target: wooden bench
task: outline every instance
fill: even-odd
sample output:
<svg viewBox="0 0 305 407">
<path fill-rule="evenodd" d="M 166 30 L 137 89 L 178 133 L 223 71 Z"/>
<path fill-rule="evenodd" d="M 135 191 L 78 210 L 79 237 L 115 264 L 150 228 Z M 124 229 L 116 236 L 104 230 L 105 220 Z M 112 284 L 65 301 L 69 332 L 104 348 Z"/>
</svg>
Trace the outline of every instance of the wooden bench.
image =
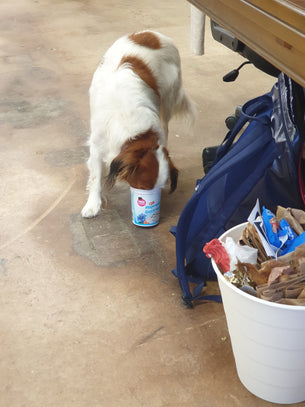
<svg viewBox="0 0 305 407">
<path fill-rule="evenodd" d="M 188 0 L 191 4 L 191 47 L 193 52 L 197 54 L 204 54 L 204 24 L 206 15 L 221 26 L 229 31 L 241 41 L 272 64 L 285 73 L 305 88 L 305 0 L 293 0 L 289 1 L 281 0 Z"/>
</svg>

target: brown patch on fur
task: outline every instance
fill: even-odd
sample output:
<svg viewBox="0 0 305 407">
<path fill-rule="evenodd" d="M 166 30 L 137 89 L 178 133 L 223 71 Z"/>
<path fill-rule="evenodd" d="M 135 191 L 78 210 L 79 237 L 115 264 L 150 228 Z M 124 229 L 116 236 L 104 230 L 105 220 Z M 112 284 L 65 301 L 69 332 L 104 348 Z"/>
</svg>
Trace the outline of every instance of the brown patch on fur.
<svg viewBox="0 0 305 407">
<path fill-rule="evenodd" d="M 163 151 L 169 163 L 170 175 L 171 185 L 170 189 L 170 193 L 174 192 L 177 186 L 178 178 L 178 170 L 174 165 L 169 155 L 169 153 L 168 151 L 164 146 Z"/>
<path fill-rule="evenodd" d="M 158 177 L 159 167 L 155 152 L 159 146 L 158 141 L 158 134 L 151 130 L 146 131 L 148 132 L 139 135 L 136 139 L 125 142 L 120 153 L 112 162 L 110 168 L 110 172 L 108 176 L 107 183 L 108 187 L 112 187 L 114 184 L 117 178 L 124 181 L 128 182 L 131 187 L 147 190 L 153 189 Z"/>
<path fill-rule="evenodd" d="M 139 45 L 147 47 L 153 49 L 159 49 L 161 48 L 161 44 L 160 40 L 154 33 L 150 32 L 141 32 L 139 33 L 135 33 L 131 34 L 128 38 L 135 43 Z"/>
<path fill-rule="evenodd" d="M 154 90 L 154 91 L 159 97 L 159 92 L 157 82 L 151 70 L 145 62 L 143 62 L 140 58 L 133 56 L 124 56 L 121 60 L 119 66 L 119 67 L 124 64 L 129 64 L 134 73 L 138 75 L 150 88 Z"/>
</svg>

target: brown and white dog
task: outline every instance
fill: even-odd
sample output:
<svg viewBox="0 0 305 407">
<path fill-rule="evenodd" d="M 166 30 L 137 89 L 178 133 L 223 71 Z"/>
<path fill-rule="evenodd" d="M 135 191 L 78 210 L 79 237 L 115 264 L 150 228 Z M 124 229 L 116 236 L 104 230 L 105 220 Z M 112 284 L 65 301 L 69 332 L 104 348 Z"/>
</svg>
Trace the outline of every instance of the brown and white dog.
<svg viewBox="0 0 305 407">
<path fill-rule="evenodd" d="M 179 52 L 170 38 L 149 30 L 121 37 L 109 48 L 94 75 L 90 89 L 91 133 L 89 141 L 90 151 L 88 166 L 90 174 L 87 188 L 89 192 L 88 200 L 82 211 L 82 216 L 87 218 L 96 216 L 100 210 L 104 187 L 112 187 L 117 179 L 126 181 L 134 188 L 143 189 L 164 188 L 169 177 L 171 181 L 171 191 L 175 190 L 177 184 L 178 172 L 170 158 L 167 148 L 168 122 L 174 114 L 184 114 L 194 121 L 194 106 L 185 93 L 182 84 Z M 111 169 L 104 183 L 101 178 Z"/>
</svg>

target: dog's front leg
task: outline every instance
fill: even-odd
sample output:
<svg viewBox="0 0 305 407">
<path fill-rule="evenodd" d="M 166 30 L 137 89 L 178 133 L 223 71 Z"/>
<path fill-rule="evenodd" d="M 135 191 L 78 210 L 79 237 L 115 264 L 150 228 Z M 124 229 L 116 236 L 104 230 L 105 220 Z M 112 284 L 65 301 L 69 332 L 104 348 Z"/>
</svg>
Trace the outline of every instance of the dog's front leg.
<svg viewBox="0 0 305 407">
<path fill-rule="evenodd" d="M 97 152 L 91 149 L 89 160 L 88 159 L 89 178 L 87 186 L 87 190 L 89 191 L 89 196 L 86 204 L 83 209 L 81 213 L 83 217 L 88 218 L 94 217 L 99 213 L 101 206 L 101 198 L 102 188 L 101 183 L 103 162 L 102 164 L 101 155 Z"/>
</svg>

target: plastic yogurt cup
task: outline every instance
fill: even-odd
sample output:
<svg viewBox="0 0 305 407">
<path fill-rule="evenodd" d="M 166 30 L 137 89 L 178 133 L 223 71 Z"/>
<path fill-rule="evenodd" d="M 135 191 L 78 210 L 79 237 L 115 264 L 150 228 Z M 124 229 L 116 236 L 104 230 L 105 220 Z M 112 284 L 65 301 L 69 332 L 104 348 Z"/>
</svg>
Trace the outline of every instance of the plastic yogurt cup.
<svg viewBox="0 0 305 407">
<path fill-rule="evenodd" d="M 159 223 L 160 211 L 161 188 L 155 188 L 151 190 L 147 190 L 137 189 L 130 186 L 131 196 L 132 220 L 135 225 L 143 227 L 151 227 L 156 225 Z"/>
</svg>

